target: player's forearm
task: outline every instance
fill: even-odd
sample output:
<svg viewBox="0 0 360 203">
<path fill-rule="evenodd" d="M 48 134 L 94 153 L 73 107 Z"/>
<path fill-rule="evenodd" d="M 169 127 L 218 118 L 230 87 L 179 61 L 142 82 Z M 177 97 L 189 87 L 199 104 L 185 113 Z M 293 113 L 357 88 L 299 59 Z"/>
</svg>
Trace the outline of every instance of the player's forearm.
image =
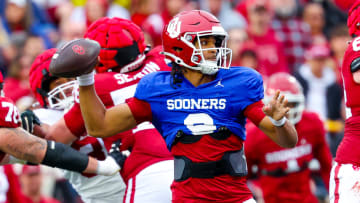
<svg viewBox="0 0 360 203">
<path fill-rule="evenodd" d="M 283 126 L 277 127 L 273 124 L 268 116 L 267 116 L 260 122 L 259 127 L 266 135 L 281 147 L 290 148 L 295 146 L 297 142 L 297 133 L 295 128 L 287 119 Z"/>
<path fill-rule="evenodd" d="M 15 157 L 22 160 L 26 160 L 33 163 L 40 163 L 45 155 L 46 149 L 46 141 L 37 137 L 32 135 L 26 131 L 21 128 L 0 128 L 0 147 L 2 151 Z"/>
<path fill-rule="evenodd" d="M 284 125 L 280 127 L 278 127 L 274 126 L 274 127 L 276 134 L 277 140 L 277 144 L 281 146 L 281 147 L 290 148 L 295 147 L 295 146 L 297 143 L 298 139 L 297 132 L 294 126 L 288 121 L 286 121 Z"/>
<path fill-rule="evenodd" d="M 54 141 L 69 145 L 70 144 L 78 138 L 70 131 L 65 122 L 64 118 L 62 118 L 54 124 L 52 125 L 47 129 L 45 139 L 50 140 L 54 140 Z"/>
<path fill-rule="evenodd" d="M 106 124 L 104 123 L 105 121 L 105 117 L 106 109 L 105 107 L 97 95 L 95 91 L 95 89 L 93 85 L 89 86 L 80 86 L 79 91 L 80 105 L 82 114 L 86 127 L 88 133 L 93 136 L 101 135 L 101 134 L 107 130 L 105 130 Z"/>
</svg>

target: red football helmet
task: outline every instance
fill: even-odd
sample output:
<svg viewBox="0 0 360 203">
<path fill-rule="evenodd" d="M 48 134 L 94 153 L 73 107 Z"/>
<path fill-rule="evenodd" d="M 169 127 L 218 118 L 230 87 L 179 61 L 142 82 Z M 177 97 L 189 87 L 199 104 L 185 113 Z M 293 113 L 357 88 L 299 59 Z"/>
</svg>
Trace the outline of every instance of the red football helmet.
<svg viewBox="0 0 360 203">
<path fill-rule="evenodd" d="M 221 68 L 229 69 L 230 65 L 231 57 L 232 56 L 231 49 L 226 47 L 227 45 L 228 35 L 221 25 L 218 19 L 207 11 L 194 10 L 192 11 L 185 11 L 175 16 L 163 30 L 163 47 L 166 58 L 180 65 L 181 66 L 196 70 L 200 70 L 203 74 L 213 75 Z M 205 36 L 214 36 L 216 40 L 216 48 L 212 48 L 202 49 L 201 47 L 200 38 Z M 204 60 L 203 51 L 216 50 L 217 54 L 216 61 Z M 198 50 L 194 45 L 196 39 L 199 43 L 200 48 Z"/>
<path fill-rule="evenodd" d="M 58 77 L 50 75 L 49 68 L 52 56 L 56 53 L 56 49 L 50 49 L 37 56 L 32 65 L 30 69 L 29 78 L 30 86 L 35 97 L 37 101 L 41 106 L 45 108 L 49 107 L 49 108 L 62 110 L 67 108 L 73 104 L 73 96 L 69 92 L 71 93 L 77 81 L 71 81 L 58 86 L 50 91 L 49 89 L 50 83 L 54 80 L 58 79 Z"/>
<path fill-rule="evenodd" d="M 268 104 L 275 94 L 276 90 L 280 90 L 281 94 L 284 95 L 288 102 L 294 104 L 294 105 L 290 110 L 288 114 L 288 118 L 291 123 L 296 124 L 301 120 L 302 114 L 305 108 L 305 99 L 302 88 L 296 78 L 287 73 L 276 73 L 268 78 L 265 84 L 265 88 L 264 103 Z"/>
<path fill-rule="evenodd" d="M 354 2 L 348 13 L 348 18 L 347 25 L 349 29 L 349 34 L 352 36 L 356 36 L 360 35 L 360 0 L 356 0 L 356 2 Z"/>
<path fill-rule="evenodd" d="M 89 38 L 98 42 L 101 46 L 100 57 L 100 65 L 95 68 L 98 73 L 104 72 L 113 71 L 124 73 L 137 69 L 142 63 L 145 58 L 145 54 L 144 53 L 146 46 L 144 39 L 144 35 L 141 29 L 131 21 L 115 17 L 113 18 L 104 17 L 96 21 L 89 27 L 84 36 L 85 38 Z"/>
</svg>

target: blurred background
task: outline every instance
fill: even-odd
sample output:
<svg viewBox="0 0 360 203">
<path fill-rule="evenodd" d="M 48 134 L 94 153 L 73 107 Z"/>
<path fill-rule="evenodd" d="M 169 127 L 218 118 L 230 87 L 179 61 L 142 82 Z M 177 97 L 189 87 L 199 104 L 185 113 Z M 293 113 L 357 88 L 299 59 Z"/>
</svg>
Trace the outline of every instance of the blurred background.
<svg viewBox="0 0 360 203">
<path fill-rule="evenodd" d="M 276 72 L 287 72 L 296 77 L 302 85 L 306 100 L 306 109 L 316 112 L 324 122 L 327 133 L 327 142 L 334 157 L 338 143 L 342 140 L 345 115 L 341 75 L 340 70 L 342 59 L 348 44 L 351 39 L 346 24 L 348 10 L 352 1 L 338 0 L 186 0 L 0 0 L 0 70 L 4 76 L 4 89 L 5 95 L 13 100 L 21 112 L 30 107 L 35 101 L 29 86 L 29 69 L 36 56 L 49 48 L 60 47 L 69 40 L 83 37 L 84 32 L 91 23 L 104 16 L 130 19 L 144 30 L 146 38 L 146 42 L 152 46 L 161 45 L 161 35 L 163 27 L 168 23 L 170 19 L 180 11 L 198 9 L 206 10 L 217 16 L 229 35 L 228 46 L 233 50 L 233 57 L 232 66 L 248 66 L 260 72 L 265 79 Z M 76 193 L 62 176 L 60 171 L 44 167 L 32 169 L 14 166 L 14 175 L 19 177 L 19 187 L 28 194 L 34 193 L 56 198 L 59 202 L 82 202 Z M 327 202 L 327 191 L 314 179 L 314 190 L 320 201 Z M 36 184 L 39 188 L 30 188 L 28 177 L 35 179 L 35 173 L 41 177 Z M 255 194 L 259 194 L 256 187 L 254 186 Z M 258 198 L 261 202 L 261 194 Z"/>
</svg>

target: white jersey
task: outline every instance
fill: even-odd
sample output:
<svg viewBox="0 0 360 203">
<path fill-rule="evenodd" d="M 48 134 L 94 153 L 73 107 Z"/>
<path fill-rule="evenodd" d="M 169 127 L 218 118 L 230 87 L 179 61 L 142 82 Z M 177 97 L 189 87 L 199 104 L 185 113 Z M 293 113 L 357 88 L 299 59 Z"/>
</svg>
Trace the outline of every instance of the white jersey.
<svg viewBox="0 0 360 203">
<path fill-rule="evenodd" d="M 125 185 L 119 173 L 112 176 L 92 175 L 85 175 L 80 173 L 64 170 L 64 177 L 69 180 L 69 181 L 85 203 L 90 203 L 94 202 L 99 203 L 105 203 L 122 202 L 125 190 Z M 95 151 L 93 146 L 94 142 L 101 145 L 101 152 L 97 152 L 107 156 L 107 151 L 102 140 L 103 139 L 87 136 L 83 136 L 78 141 L 83 145 L 75 149 L 85 154 L 89 154 Z M 47 124 L 54 124 L 57 120 L 61 119 L 63 115 L 62 111 L 47 109 L 36 109 L 34 111 L 35 115 L 39 117 L 40 121 Z M 86 140 L 90 140 L 89 142 Z"/>
</svg>

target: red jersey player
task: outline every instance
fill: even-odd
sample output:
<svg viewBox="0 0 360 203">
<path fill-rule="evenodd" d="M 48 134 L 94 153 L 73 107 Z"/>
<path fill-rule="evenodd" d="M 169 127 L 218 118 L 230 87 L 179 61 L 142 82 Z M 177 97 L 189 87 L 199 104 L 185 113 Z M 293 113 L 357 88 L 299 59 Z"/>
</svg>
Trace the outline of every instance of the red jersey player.
<svg viewBox="0 0 360 203">
<path fill-rule="evenodd" d="M 54 76 L 49 73 L 49 67 L 52 57 L 57 50 L 55 49 L 50 49 L 37 56 L 31 67 L 29 79 L 30 86 L 41 108 L 32 110 L 42 123 L 50 125 L 54 124 L 63 117 L 64 111 L 68 110 L 74 102 L 74 98 L 71 94 L 76 81 L 72 81 L 66 78 L 61 78 Z M 63 173 L 65 178 L 69 181 L 85 203 L 96 202 L 100 201 L 104 203 L 121 202 L 123 199 L 125 191 L 125 185 L 119 173 L 110 176 L 106 176 L 83 174 L 65 170 Z M 71 144 L 72 148 L 83 153 L 101 160 L 105 159 L 108 153 L 106 146 L 110 147 L 113 140 L 104 140 L 91 137 L 84 132 L 66 137 L 69 134 L 61 133 L 46 137 L 46 138 L 61 142 L 65 144 Z M 24 114 L 29 115 L 29 111 L 22 114 L 22 118 L 24 118 Z"/>
<path fill-rule="evenodd" d="M 360 148 L 360 98 L 359 94 L 360 90 L 360 12 L 360 1 L 358 0 L 352 4 L 353 5 L 349 11 L 348 21 L 349 33 L 354 39 L 349 44 L 344 56 L 341 72 L 342 72 L 344 91 L 345 91 L 346 113 L 346 119 L 345 124 L 344 137 L 337 150 L 335 161 L 331 172 L 330 183 L 330 202 L 335 203 L 360 202 Z"/>
<path fill-rule="evenodd" d="M 108 109 L 117 104 L 123 103 L 129 98 L 133 97 L 137 84 L 142 77 L 152 72 L 159 71 L 166 71 L 171 69 L 164 63 L 164 56 L 160 54 L 161 48 L 156 48 L 147 53 L 143 34 L 139 27 L 130 21 L 118 18 L 102 18 L 95 22 L 87 31 L 85 37 L 98 41 L 102 48 L 100 52 L 100 64 L 96 69 L 97 72 L 95 80 L 97 93 Z M 91 138 L 96 139 L 103 140 L 106 148 L 109 149 L 113 141 L 120 138 L 122 143 L 121 150 L 130 150 L 131 154 L 126 160 L 121 170 L 121 174 L 127 186 L 124 201 L 135 202 L 171 202 L 171 196 L 170 185 L 173 179 L 173 159 L 164 142 L 160 135 L 150 123 L 142 123 L 133 129 L 109 138 Z M 86 131 L 84 122 L 82 118 L 78 97 L 75 97 L 75 104 L 59 121 L 47 131 L 46 137 L 58 140 L 61 139 L 67 142 L 71 141 L 84 134 Z"/>
<path fill-rule="evenodd" d="M 83 172 L 107 175 L 111 175 L 120 170 L 119 166 L 111 156 L 103 161 L 98 161 L 95 159 L 81 154 L 67 146 L 56 142 L 44 140 L 32 135 L 20 128 L 21 124 L 20 116 L 16 107 L 12 100 L 3 96 L 2 86 L 3 88 L 3 78 L 0 72 L 0 154 L 0 164 L 23 163 L 27 161 L 34 163 L 39 163 L 50 166 L 79 172 Z"/>
<path fill-rule="evenodd" d="M 330 174 L 332 156 L 325 139 L 325 131 L 323 123 L 316 114 L 304 110 L 304 96 L 300 85 L 295 78 L 286 73 L 277 73 L 268 78 L 265 92 L 264 103 L 268 103 L 278 88 L 283 93 L 288 100 L 291 109 L 288 116 L 289 121 L 293 123 L 298 133 L 298 137 L 299 141 L 295 147 L 291 149 L 286 149 L 282 148 L 273 142 L 259 129 L 251 123 L 248 123 L 247 130 L 247 138 L 245 144 L 245 152 L 249 169 L 256 165 L 258 169 L 259 181 L 263 194 L 266 203 L 290 202 L 305 203 L 318 202 L 317 198 L 313 194 L 310 187 L 310 174 L 311 162 L 315 157 L 320 163 L 320 172 L 324 182 L 328 187 L 328 181 Z"/>
</svg>

